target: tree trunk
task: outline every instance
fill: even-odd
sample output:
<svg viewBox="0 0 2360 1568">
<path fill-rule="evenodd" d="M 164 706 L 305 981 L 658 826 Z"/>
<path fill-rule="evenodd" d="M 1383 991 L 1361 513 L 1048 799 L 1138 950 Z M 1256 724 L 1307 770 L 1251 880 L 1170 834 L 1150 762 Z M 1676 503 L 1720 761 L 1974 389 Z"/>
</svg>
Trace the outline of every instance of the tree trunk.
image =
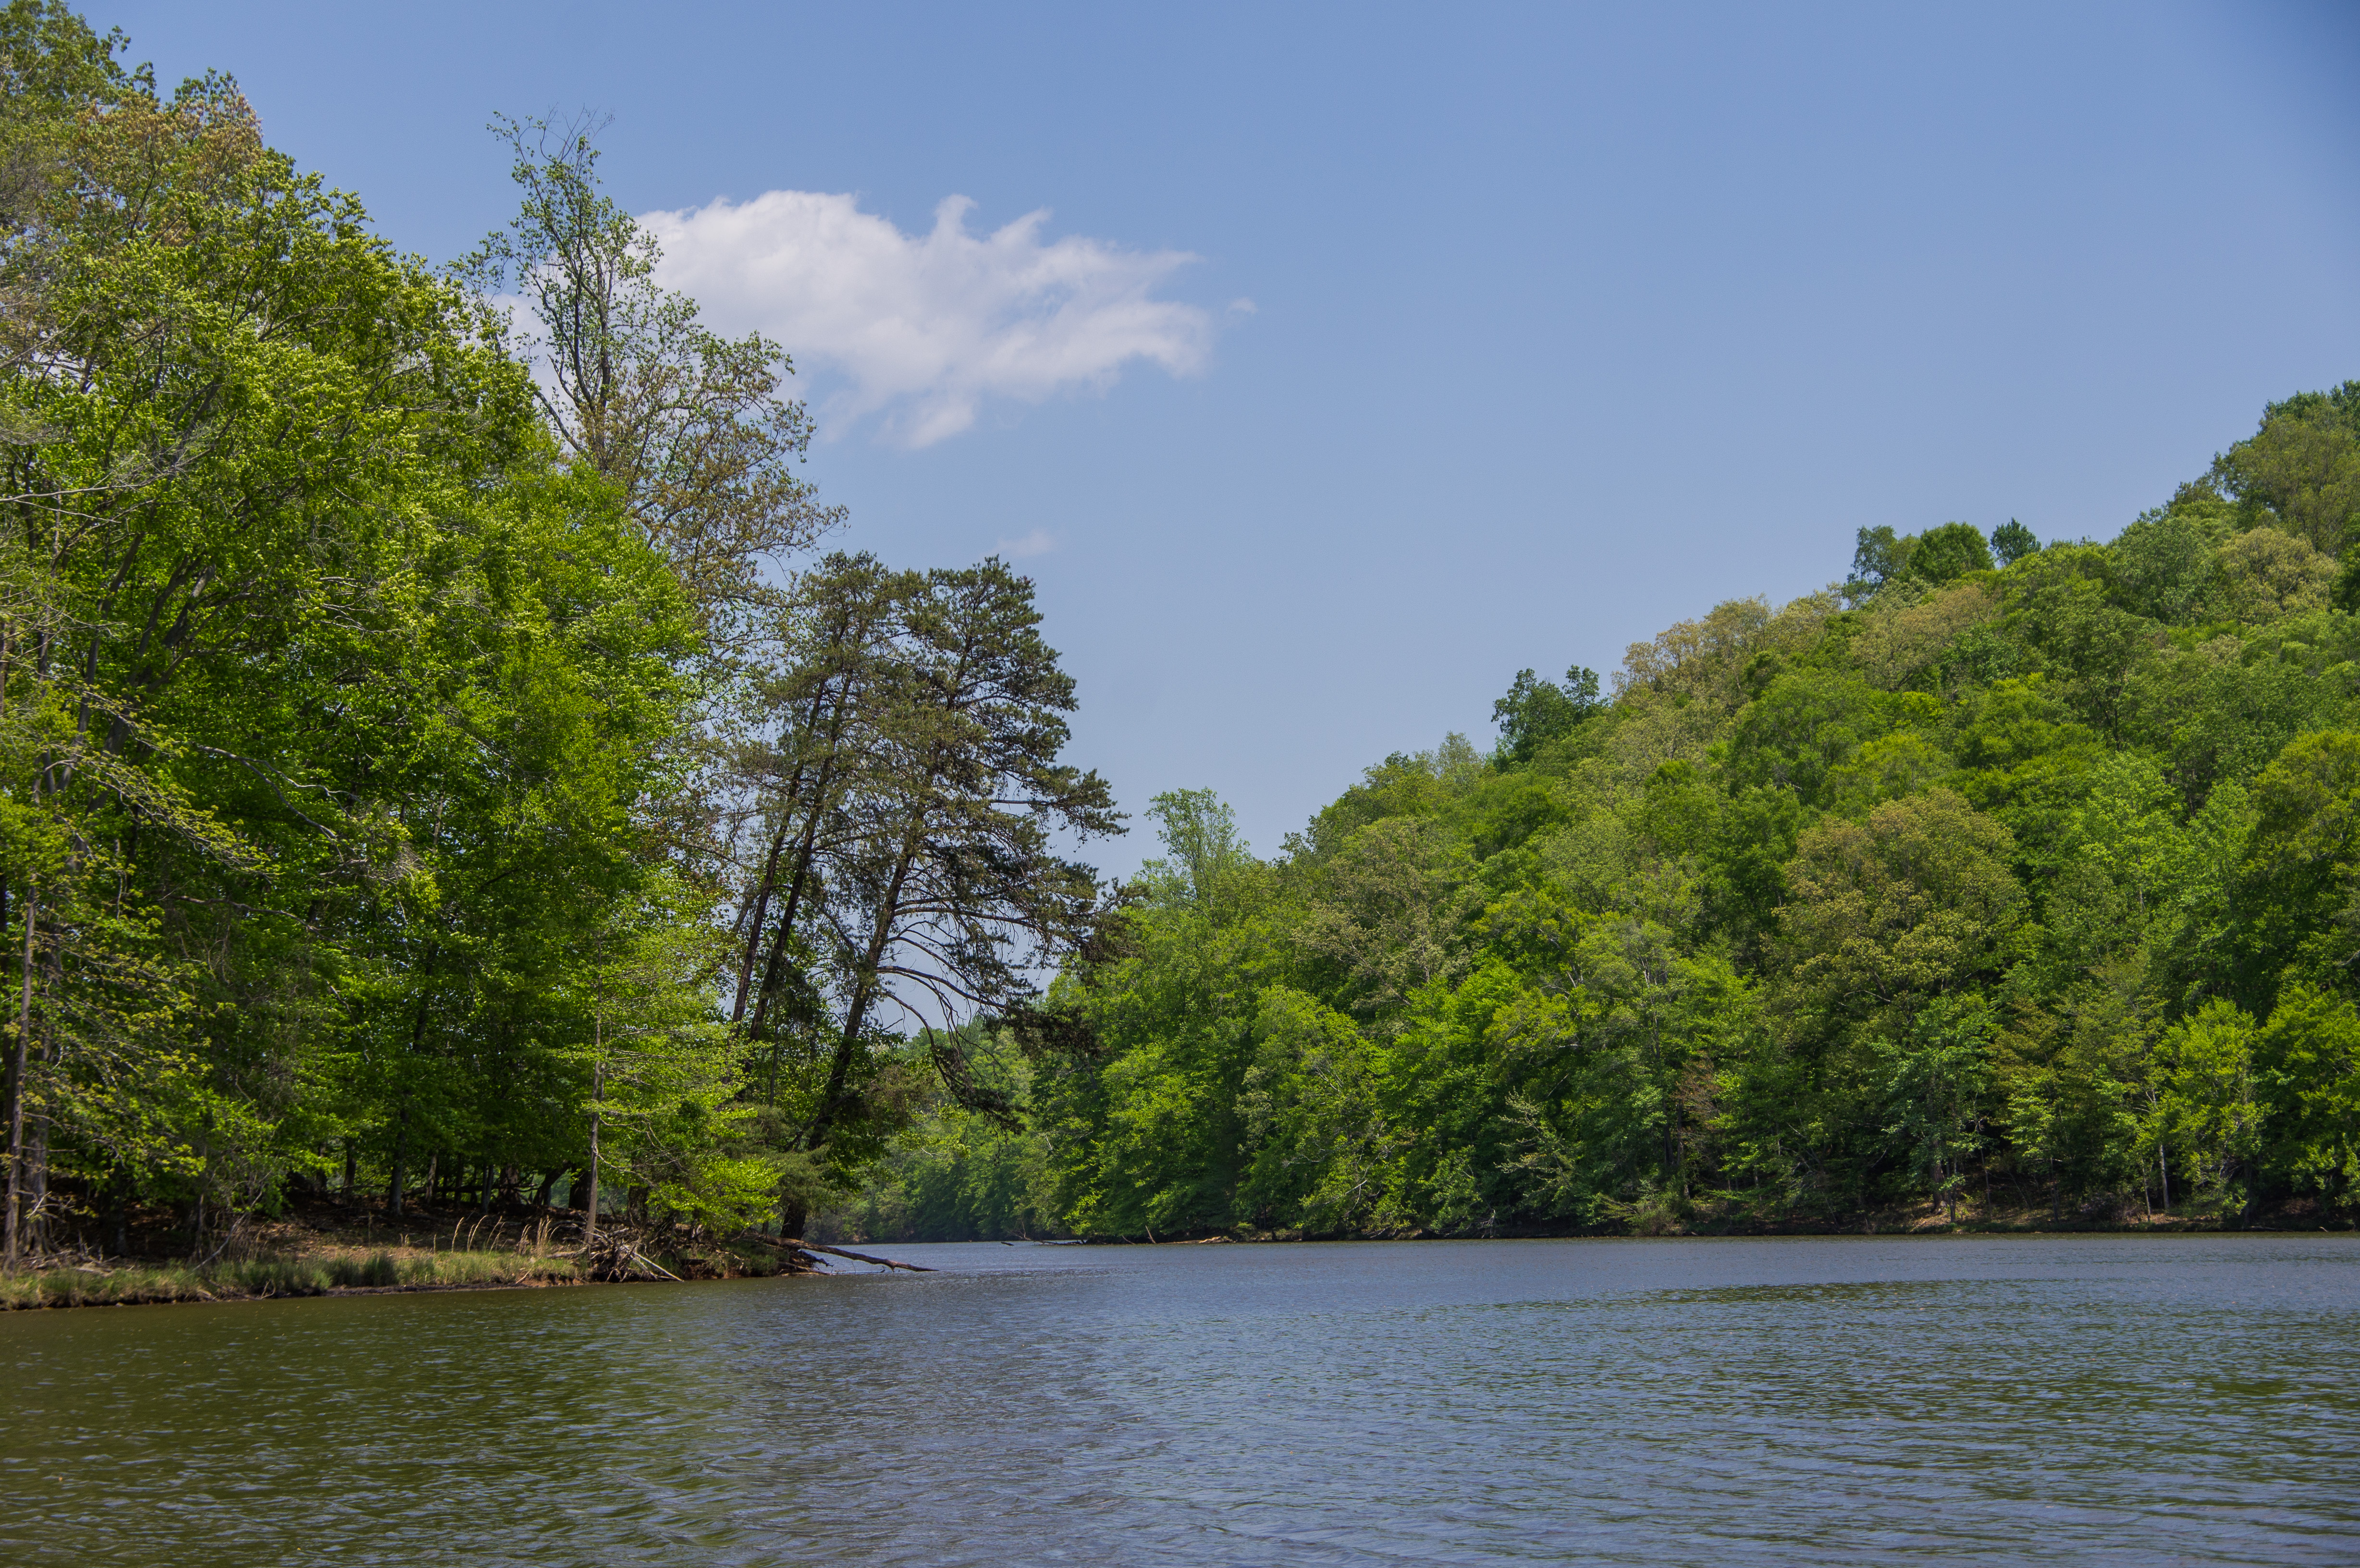
<svg viewBox="0 0 2360 1568">
<path fill-rule="evenodd" d="M 595 1104 L 603 1097 L 603 1063 L 594 1060 L 593 1103 L 588 1131 L 588 1156 L 585 1171 L 584 1245 L 586 1248 L 595 1237 L 599 1199 L 599 1150 L 600 1114 Z"/>
<path fill-rule="evenodd" d="M 755 1013 L 748 1029 L 748 1038 L 761 1039 L 770 1007 L 782 980 L 785 956 L 800 911 L 801 903 L 816 852 L 816 843 L 832 768 L 822 766 L 803 836 L 799 842 L 786 900 L 766 959 L 761 983 L 755 997 Z M 770 1099 L 775 1102 L 775 1060 Z"/>
<path fill-rule="evenodd" d="M 29 1199 L 25 1216 L 28 1242 L 37 1253 L 46 1247 L 47 1223 L 46 1199 L 48 1169 L 48 1145 L 49 1117 L 37 1115 L 27 1136 L 27 1161 L 29 1168 Z"/>
<path fill-rule="evenodd" d="M 211 1175 L 209 1134 L 201 1128 L 198 1138 L 198 1149 L 200 1174 L 195 1199 L 191 1206 L 190 1222 L 191 1254 L 192 1260 L 202 1249 L 207 1221 L 207 1200 Z"/>
<path fill-rule="evenodd" d="M 742 1022 L 752 985 L 753 970 L 768 913 L 769 901 L 774 888 L 778 863 L 787 837 L 788 820 L 782 815 L 771 844 L 751 911 L 744 953 L 740 963 L 731 1018 L 732 1025 Z M 794 786 L 790 786 L 791 800 Z"/>
<path fill-rule="evenodd" d="M 389 1217 L 399 1219 L 404 1213 L 404 1192 L 406 1175 L 408 1111 L 406 1106 L 398 1114 L 396 1140 L 388 1185 L 388 1209 Z"/>
<path fill-rule="evenodd" d="M 848 672 L 843 689 L 836 692 L 826 741 L 806 811 L 803 832 L 798 843 L 785 904 L 765 963 L 748 1038 L 761 1039 L 770 1006 L 781 984 L 785 956 L 816 854 L 816 843 L 836 770 L 836 761 L 853 707 L 853 680 Z M 814 699 L 807 731 L 815 734 L 826 692 L 825 687 Z M 803 768 L 798 765 L 788 796 L 790 802 L 801 797 Z M 767 1103 L 775 1104 L 778 1061 L 774 1051 Z M 836 633 L 839 639 L 849 635 L 849 626 L 839 623 Z"/>
<path fill-rule="evenodd" d="M 34 951 L 38 907 L 37 887 L 29 882 L 25 905 L 26 928 L 22 963 L 22 981 L 16 1044 L 9 1073 L 5 1262 L 12 1269 L 19 1258 L 24 1155 L 24 1106 L 29 1062 L 30 1019 Z"/>
<path fill-rule="evenodd" d="M 804 1149 L 816 1149 L 824 1143 L 844 1089 L 867 1009 L 874 1000 L 878 965 L 881 963 L 899 913 L 899 902 L 922 841 L 924 826 L 922 817 L 918 831 L 908 837 L 880 904 L 880 911 L 853 995 L 824 1094 L 802 1142 Z M 932 787 L 934 771 L 930 768 L 926 783 Z"/>
</svg>

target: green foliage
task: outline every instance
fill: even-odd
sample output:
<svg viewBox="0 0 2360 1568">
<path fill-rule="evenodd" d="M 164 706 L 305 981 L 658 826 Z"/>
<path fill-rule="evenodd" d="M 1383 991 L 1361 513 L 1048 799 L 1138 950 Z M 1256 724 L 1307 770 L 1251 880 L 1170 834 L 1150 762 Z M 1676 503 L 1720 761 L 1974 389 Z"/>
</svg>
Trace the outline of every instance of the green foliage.
<svg viewBox="0 0 2360 1568">
<path fill-rule="evenodd" d="M 1918 535 L 1908 553 L 1908 572 L 1920 581 L 1937 584 L 1949 583 L 1970 572 L 1992 570 L 1994 561 L 1981 531 L 1963 522 L 1949 522 Z"/>
<path fill-rule="evenodd" d="M 1855 593 L 1863 595 L 1904 576 L 1907 568 L 1910 540 L 1900 536 L 1888 525 L 1859 528 L 1849 585 Z"/>
<path fill-rule="evenodd" d="M 1533 670 L 1520 670 L 1507 694 L 1493 703 L 1493 718 L 1501 733 L 1496 757 L 1502 767 L 1530 763 L 1544 745 L 1568 735 L 1602 708 L 1598 673 L 1582 666 L 1568 669 L 1564 685 L 1535 679 Z"/>
<path fill-rule="evenodd" d="M 2210 479 L 2219 492 L 2235 502 L 2251 525 L 2266 521 L 2304 540 L 2329 558 L 2339 555 L 2352 538 L 2355 517 L 2360 517 L 2360 383 L 2348 381 L 2326 393 L 2301 393 L 2267 408 L 2257 432 L 2215 460 Z"/>
<path fill-rule="evenodd" d="M 269 148 L 231 81 L 209 75 L 165 97 L 104 38 L 50 0 L 11 0 L 0 25 L 0 823 L 7 1258 L 133 1203 L 172 1203 L 193 1247 L 304 1188 L 483 1205 L 554 1195 L 637 1221 L 726 1229 L 785 1217 L 851 1182 L 935 1093 L 1006 1124 L 1009 1091 L 978 1080 L 956 1025 L 1035 1001 L 1032 977 L 1105 934 L 1095 874 L 1061 852 L 1073 836 L 1120 830 L 1100 780 L 1060 763 L 1073 690 L 1040 633 L 1030 584 L 1000 563 L 916 573 L 843 556 L 798 574 L 786 559 L 840 519 L 796 473 L 812 432 L 776 345 L 712 333 L 692 300 L 655 287 L 650 238 L 601 191 L 586 136 L 508 122 L 522 209 L 469 263 L 442 276 L 375 237 L 363 207 Z M 516 323 L 488 296 L 523 294 Z"/>
<path fill-rule="evenodd" d="M 936 1094 L 913 1118 L 857 1193 L 826 1207 L 822 1227 L 860 1240 L 1007 1240 L 1058 1235 L 1053 1180 L 1042 1139 L 1032 1132 L 968 1109 L 948 1095 Z M 977 1077 L 1011 1101 L 1030 1099 L 1033 1063 L 1016 1052 L 1010 1039 L 975 1036 L 967 1043 Z"/>
<path fill-rule="evenodd" d="M 1864 596 L 1888 584 L 1909 581 L 1936 585 L 1947 584 L 1971 572 L 1993 569 L 1993 554 L 1981 531 L 1964 522 L 1949 522 L 1917 535 L 1898 535 L 1889 525 L 1859 529 L 1849 586 L 1856 596 Z M 2017 556 L 2030 551 L 2023 547 L 2030 533 L 2011 522 L 2018 533 L 2008 536 Z"/>
<path fill-rule="evenodd" d="M 2037 551 L 2042 547 L 2032 530 L 2012 517 L 2009 522 L 1993 530 L 1989 544 L 1997 565 L 2004 568 Z"/>
<path fill-rule="evenodd" d="M 2360 1173 L 2360 383 L 2271 404 L 2255 433 L 2108 543 L 2041 545 L 2024 526 L 1861 529 L 1841 593 L 1727 603 L 1631 648 L 1607 698 L 1593 670 L 1514 677 L 1488 756 L 1459 735 L 1381 762 L 1264 859 L 1209 789 L 1156 796 L 1161 854 L 1111 894 L 1067 846 L 1121 828 L 1105 782 L 1062 761 L 1075 700 L 1026 581 L 1000 562 L 917 572 L 850 553 L 781 568 L 838 518 L 796 474 L 812 431 L 775 344 L 711 332 L 691 300 L 656 287 L 650 238 L 601 191 L 585 128 L 508 123 L 520 213 L 454 275 L 436 275 L 372 235 L 363 209 L 268 148 L 232 83 L 209 76 L 165 96 L 70 11 L 17 0 L 0 11 L 0 934 L 5 940 L 8 1247 L 142 1201 L 178 1204 L 191 1241 L 322 1183 L 491 1205 L 534 1184 L 651 1223 L 799 1227 L 809 1212 L 871 1236 L 1361 1234 L 1824 1223 L 1860 1215 L 2348 1208 Z M 530 319 L 510 326 L 486 294 L 520 289 Z M 317 1288 L 264 1269 L 239 1289 Z"/>
<path fill-rule="evenodd" d="M 2251 1018 L 2227 1001 L 2214 999 L 2167 1031 L 2154 1065 L 2159 1087 L 2153 1114 L 2153 1137 L 2200 1190 L 2222 1191 L 2246 1175 L 2262 1145 L 2263 1117 L 2254 1071 L 2255 1026 Z"/>
<path fill-rule="evenodd" d="M 1143 872 L 1118 954 L 1069 966 L 1056 996 L 1095 1024 L 1098 1051 L 1037 1076 L 1029 1097 L 1057 1223 L 1079 1234 L 1480 1232 L 1520 1225 L 1654 1230 L 1852 1219 L 1867 1209 L 1959 1219 L 2162 1213 L 2236 1218 L 2286 1201 L 2349 1204 L 2360 1169 L 2360 852 L 2352 842 L 2360 787 L 2360 635 L 2333 598 L 2345 446 L 2355 388 L 2272 406 L 2260 434 L 2107 544 L 2041 545 L 2023 525 L 1860 530 L 1846 603 L 1731 604 L 1632 648 L 1611 703 L 1522 672 L 1494 709 L 1501 742 L 1483 768 L 1462 741 L 1387 757 L 1267 862 L 1247 855 L 1207 791 L 1158 798 L 1168 855 Z"/>
<path fill-rule="evenodd" d="M 2282 995 L 2253 1047 L 2260 1090 L 2262 1153 L 2270 1173 L 2300 1188 L 2348 1199 L 2360 1181 L 2360 1014 L 2351 997 L 2298 983 Z"/>
<path fill-rule="evenodd" d="M 1901 1042 L 1875 1041 L 1883 1070 L 1882 1090 L 1890 1121 L 1883 1130 L 1904 1149 L 1910 1190 L 1941 1200 L 1953 1218 L 1968 1162 L 1982 1152 L 1992 1075 L 1990 1050 L 1996 1025 L 1988 1004 L 1980 995 L 1934 1000 L 1912 1019 L 1908 1035 Z"/>
</svg>

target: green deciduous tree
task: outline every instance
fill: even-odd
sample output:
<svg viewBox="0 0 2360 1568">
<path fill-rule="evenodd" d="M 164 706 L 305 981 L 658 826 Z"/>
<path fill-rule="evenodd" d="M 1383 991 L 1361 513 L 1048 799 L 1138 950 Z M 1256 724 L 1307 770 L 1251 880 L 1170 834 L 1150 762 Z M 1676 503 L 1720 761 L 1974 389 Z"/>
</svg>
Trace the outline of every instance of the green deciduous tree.
<svg viewBox="0 0 2360 1568">
<path fill-rule="evenodd" d="M 2262 1153 L 2269 1176 L 2297 1187 L 2347 1201 L 2360 1179 L 2360 1013 L 2350 999 L 2300 983 L 2282 993 L 2253 1047 L 2262 1111 Z"/>
<path fill-rule="evenodd" d="M 2158 1054 L 2158 1069 L 2161 1090 L 2154 1107 L 2151 1138 L 2200 1191 L 2220 1191 L 2252 1174 L 2252 1163 L 2261 1149 L 2262 1106 L 2257 1101 L 2254 1065 L 2255 1026 L 2251 1018 L 2229 1002 L 2216 998 L 2166 1032 Z"/>
<path fill-rule="evenodd" d="M 2257 432 L 2215 459 L 2211 478 L 2222 492 L 2240 502 L 2256 520 L 2266 519 L 2304 539 L 2327 557 L 2337 556 L 2348 542 L 2355 515 L 2360 515 L 2360 383 L 2345 382 L 2328 393 L 2302 393 L 2267 407 Z"/>
<path fill-rule="evenodd" d="M 1532 670 L 1520 670 L 1508 693 L 1493 703 L 1493 718 L 1500 730 L 1498 756 L 1507 764 L 1527 764 L 1546 743 L 1566 736 L 1602 708 L 1598 673 L 1582 666 L 1569 668 L 1563 685 L 1536 679 Z"/>
<path fill-rule="evenodd" d="M 1983 1151 L 1991 1077 L 1990 1047 L 1996 1025 L 1988 1005 L 1978 996 L 1939 997 L 1918 1012 L 1905 1040 L 1876 1042 L 1885 1070 L 1883 1087 L 1889 1121 L 1885 1132 L 1900 1139 L 1907 1151 L 1911 1175 L 1921 1190 L 1943 1203 L 1953 1224 L 1968 1163 Z"/>
<path fill-rule="evenodd" d="M 1861 823 L 1830 819 L 1803 834 L 1786 877 L 1791 897 L 1780 920 L 1796 1003 L 1840 1018 L 1890 1018 L 1899 1027 L 1924 1005 L 1998 972 L 2021 907 L 2022 892 L 2008 866 L 2014 843 L 2005 828 L 1946 789 L 1877 806 Z"/>
<path fill-rule="evenodd" d="M 672 563 L 716 646 L 733 648 L 761 633 L 770 595 L 764 566 L 808 545 L 844 518 L 841 510 L 823 506 L 798 471 L 814 430 L 803 405 L 781 394 L 792 365 L 783 350 L 757 334 L 729 340 L 704 326 L 696 301 L 653 281 L 660 251 L 652 236 L 602 191 L 590 124 L 500 118 L 494 126 L 509 147 L 523 202 L 509 226 L 494 234 L 460 270 L 474 286 L 490 294 L 512 289 L 528 309 L 516 340 L 541 373 L 534 394 L 563 450 L 617 485 L 642 537 Z"/>
<path fill-rule="evenodd" d="M 2005 567 L 2040 550 L 2040 542 L 2032 530 L 2012 517 L 2009 522 L 1994 529 L 1990 539 L 1990 548 L 1999 566 Z"/>
</svg>

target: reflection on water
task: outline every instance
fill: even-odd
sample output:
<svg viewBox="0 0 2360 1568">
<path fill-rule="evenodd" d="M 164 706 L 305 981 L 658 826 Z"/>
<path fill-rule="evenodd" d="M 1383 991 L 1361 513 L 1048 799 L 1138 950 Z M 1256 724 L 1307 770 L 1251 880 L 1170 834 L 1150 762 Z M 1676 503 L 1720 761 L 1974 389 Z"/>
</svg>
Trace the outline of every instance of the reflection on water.
<svg viewBox="0 0 2360 1568">
<path fill-rule="evenodd" d="M 2360 1242 L 2328 1237 L 1544 1242 L 1135 1248 L 902 1247 L 942 1274 L 24 1313 L 0 1318 L 0 1561 L 11 1563 L 397 1563 L 543 1564 L 1532 1562 L 1751 1563 L 1842 1561 L 2354 1563 L 2360 1550 Z"/>
</svg>

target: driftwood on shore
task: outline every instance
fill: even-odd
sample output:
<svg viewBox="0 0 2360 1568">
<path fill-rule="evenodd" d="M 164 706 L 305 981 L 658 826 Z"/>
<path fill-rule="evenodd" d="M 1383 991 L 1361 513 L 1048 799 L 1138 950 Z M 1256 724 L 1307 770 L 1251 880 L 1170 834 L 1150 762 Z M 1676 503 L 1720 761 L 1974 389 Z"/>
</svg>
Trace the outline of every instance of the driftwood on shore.
<svg viewBox="0 0 2360 1568">
<path fill-rule="evenodd" d="M 590 1279 L 605 1281 L 679 1278 L 649 1257 L 621 1227 L 602 1227 L 590 1245 L 565 1255 L 574 1258 Z M 933 1269 L 797 1238 L 776 1239 L 748 1232 L 743 1238 L 781 1252 L 792 1272 L 814 1271 L 821 1266 L 817 1254 L 825 1254 L 894 1269 L 930 1273 Z"/>
<path fill-rule="evenodd" d="M 590 1243 L 571 1254 L 590 1279 L 611 1282 L 658 1278 L 677 1282 L 680 1277 L 646 1256 L 628 1236 L 617 1230 L 600 1231 Z"/>
<path fill-rule="evenodd" d="M 605 1281 L 620 1281 L 655 1278 L 677 1280 L 679 1277 L 654 1261 L 618 1228 L 602 1228 L 589 1246 L 571 1253 L 590 1279 Z M 750 1234 L 747 1238 L 782 1252 L 793 1271 L 808 1271 L 820 1267 L 816 1254 L 825 1254 L 895 1269 L 920 1272 L 936 1271 L 925 1266 L 915 1265 L 823 1244 L 793 1238 L 779 1240 Z"/>
</svg>

